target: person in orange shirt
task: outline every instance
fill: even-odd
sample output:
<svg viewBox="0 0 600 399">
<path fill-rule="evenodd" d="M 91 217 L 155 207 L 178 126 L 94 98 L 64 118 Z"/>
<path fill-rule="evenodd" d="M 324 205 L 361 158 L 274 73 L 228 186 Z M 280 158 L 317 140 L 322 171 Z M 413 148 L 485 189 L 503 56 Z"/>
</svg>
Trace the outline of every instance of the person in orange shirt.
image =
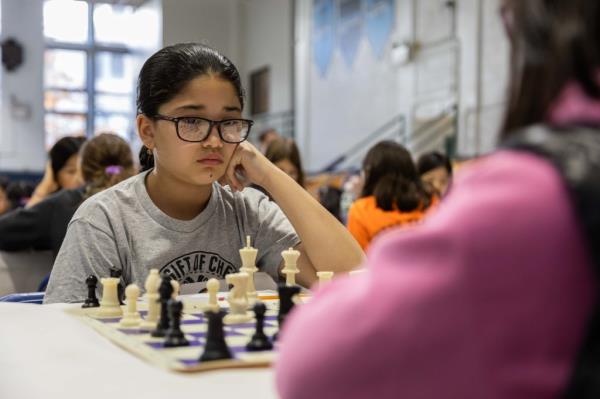
<svg viewBox="0 0 600 399">
<path fill-rule="evenodd" d="M 427 210 L 438 201 L 424 189 L 411 155 L 405 147 L 393 141 L 382 141 L 370 149 L 363 162 L 364 184 L 361 197 L 353 203 L 349 210 L 347 226 L 351 233 L 365 251 L 375 236 L 383 231 L 394 227 L 411 225 L 421 220 Z"/>
</svg>

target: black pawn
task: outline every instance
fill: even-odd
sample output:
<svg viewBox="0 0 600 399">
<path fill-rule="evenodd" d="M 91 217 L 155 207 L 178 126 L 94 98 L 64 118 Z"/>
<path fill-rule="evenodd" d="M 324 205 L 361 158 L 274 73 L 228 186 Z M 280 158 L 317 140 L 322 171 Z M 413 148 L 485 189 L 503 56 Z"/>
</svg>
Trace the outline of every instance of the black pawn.
<svg viewBox="0 0 600 399">
<path fill-rule="evenodd" d="M 182 315 L 183 306 L 182 302 L 172 299 L 168 300 L 168 308 L 170 323 L 169 329 L 167 330 L 164 345 L 164 347 L 174 347 L 189 346 L 189 342 L 185 337 L 181 329 L 180 324 L 181 319 Z"/>
<path fill-rule="evenodd" d="M 85 280 L 88 290 L 88 296 L 84 302 L 81 308 L 86 308 L 99 307 L 100 305 L 98 300 L 96 296 L 96 291 L 98 280 L 96 276 L 90 275 Z"/>
<path fill-rule="evenodd" d="M 249 351 L 262 351 L 271 350 L 273 346 L 269 339 L 263 331 L 266 308 L 265 304 L 261 302 L 256 302 L 253 308 L 255 314 L 256 320 L 256 330 L 249 343 L 247 344 L 246 349 Z"/>
<path fill-rule="evenodd" d="M 208 320 L 208 328 L 205 349 L 199 360 L 200 362 L 218 360 L 229 359 L 233 358 L 225 340 L 223 324 L 223 318 L 225 315 L 225 311 L 214 312 L 208 311 L 204 313 Z"/>
<path fill-rule="evenodd" d="M 279 298 L 279 310 L 277 318 L 278 322 L 279 330 L 281 330 L 287 316 L 294 306 L 293 297 L 300 293 L 300 287 L 296 285 L 292 286 L 288 286 L 285 284 L 279 284 L 278 288 Z M 278 337 L 278 332 L 274 335 L 273 340 L 276 341 Z"/>
<path fill-rule="evenodd" d="M 163 278 L 160 285 L 159 290 L 160 299 L 159 300 L 161 304 L 161 313 L 159 321 L 155 330 L 151 332 L 151 336 L 156 337 L 165 337 L 166 333 L 170 325 L 169 321 L 168 306 L 168 301 L 170 300 L 173 293 L 173 288 L 171 282 L 169 278 Z"/>
<path fill-rule="evenodd" d="M 122 270 L 115 268 L 110 268 L 110 277 L 114 278 L 118 278 L 120 280 L 117 287 L 117 294 L 120 305 L 124 305 L 123 298 L 124 300 L 124 287 L 121 281 L 122 271 Z"/>
</svg>

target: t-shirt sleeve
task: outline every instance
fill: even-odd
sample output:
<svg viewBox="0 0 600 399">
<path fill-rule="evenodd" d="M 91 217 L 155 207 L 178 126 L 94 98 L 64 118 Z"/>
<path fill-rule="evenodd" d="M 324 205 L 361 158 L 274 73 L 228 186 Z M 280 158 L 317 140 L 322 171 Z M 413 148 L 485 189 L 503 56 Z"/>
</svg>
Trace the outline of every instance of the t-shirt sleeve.
<svg viewBox="0 0 600 399">
<path fill-rule="evenodd" d="M 84 280 L 90 275 L 94 275 L 99 279 L 110 276 L 110 267 L 117 267 L 121 264 L 116 243 L 112 234 L 103 230 L 84 220 L 78 218 L 70 224 L 60 250 L 54 264 L 45 296 L 44 303 L 71 302 L 77 302 L 84 301 L 87 297 L 87 287 Z M 96 294 L 100 293 L 99 286 Z"/>
<path fill-rule="evenodd" d="M 253 246 L 258 249 L 257 266 L 259 270 L 268 273 L 275 281 L 279 280 L 278 268 L 282 261 L 281 252 L 287 248 L 294 247 L 300 243 L 300 239 L 290 222 L 280 208 L 275 202 L 271 201 L 265 196 L 261 195 L 259 198 L 256 214 L 258 228 L 255 234 L 254 242 Z"/>
</svg>

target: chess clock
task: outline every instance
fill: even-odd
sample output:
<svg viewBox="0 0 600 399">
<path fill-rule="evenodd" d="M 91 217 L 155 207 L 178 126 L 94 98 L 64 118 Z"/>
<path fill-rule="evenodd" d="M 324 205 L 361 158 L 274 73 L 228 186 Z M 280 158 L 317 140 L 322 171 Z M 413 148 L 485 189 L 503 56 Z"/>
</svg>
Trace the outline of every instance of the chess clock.
<svg viewBox="0 0 600 399">
<path fill-rule="evenodd" d="M 2 54 L 2 63 L 6 69 L 6 70 L 10 72 L 15 70 L 22 64 L 23 60 L 23 49 L 22 45 L 12 38 L 9 38 L 2 42 L 1 46 Z"/>
</svg>

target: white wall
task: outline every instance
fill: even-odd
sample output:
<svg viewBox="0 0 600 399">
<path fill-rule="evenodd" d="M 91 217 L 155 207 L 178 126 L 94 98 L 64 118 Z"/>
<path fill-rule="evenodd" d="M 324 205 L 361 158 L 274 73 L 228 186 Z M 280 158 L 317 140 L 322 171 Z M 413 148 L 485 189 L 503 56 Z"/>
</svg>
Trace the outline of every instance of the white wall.
<svg viewBox="0 0 600 399">
<path fill-rule="evenodd" d="M 409 134 L 412 122 L 422 113 L 455 102 L 459 110 L 458 152 L 462 155 L 472 155 L 488 151 L 494 147 L 502 115 L 505 89 L 508 72 L 508 46 L 498 15 L 498 0 L 456 0 L 453 34 L 451 25 L 445 26 L 449 13 L 444 0 L 396 0 L 396 25 L 383 59 L 375 58 L 366 41 L 362 40 L 354 65 L 350 68 L 343 61 L 338 50 L 334 52 L 333 60 L 325 77 L 319 76 L 312 58 L 311 34 L 312 0 L 296 0 L 295 66 L 297 79 L 295 83 L 296 103 L 296 134 L 309 170 L 317 170 L 354 145 L 399 112 L 407 116 Z M 410 64 L 396 67 L 390 58 L 391 42 L 417 41 L 420 48 Z"/>
<path fill-rule="evenodd" d="M 162 0 L 163 14 L 163 44 L 168 45 L 183 42 L 201 42 L 217 49 L 237 64 L 240 60 L 239 47 L 239 0 Z"/>
<path fill-rule="evenodd" d="M 291 0 L 246 0 L 241 2 L 241 14 L 240 19 L 243 28 L 241 36 L 240 47 L 241 64 L 240 71 L 245 87 L 249 89 L 249 77 L 252 72 L 266 66 L 270 67 L 271 86 L 270 101 L 270 113 L 292 110 L 292 63 L 293 59 L 292 24 L 293 13 Z"/>
<path fill-rule="evenodd" d="M 2 0 L 2 19 L 1 23 L 2 31 L 0 41 L 10 37 L 16 38 L 22 45 L 24 49 L 24 64 L 14 72 L 8 72 L 1 67 L 0 78 L 1 95 L 0 104 L 1 108 L 0 119 L 0 169 L 12 171 L 43 171 L 45 160 L 43 100 L 43 53 L 44 47 L 42 25 L 42 0 Z"/>
</svg>

